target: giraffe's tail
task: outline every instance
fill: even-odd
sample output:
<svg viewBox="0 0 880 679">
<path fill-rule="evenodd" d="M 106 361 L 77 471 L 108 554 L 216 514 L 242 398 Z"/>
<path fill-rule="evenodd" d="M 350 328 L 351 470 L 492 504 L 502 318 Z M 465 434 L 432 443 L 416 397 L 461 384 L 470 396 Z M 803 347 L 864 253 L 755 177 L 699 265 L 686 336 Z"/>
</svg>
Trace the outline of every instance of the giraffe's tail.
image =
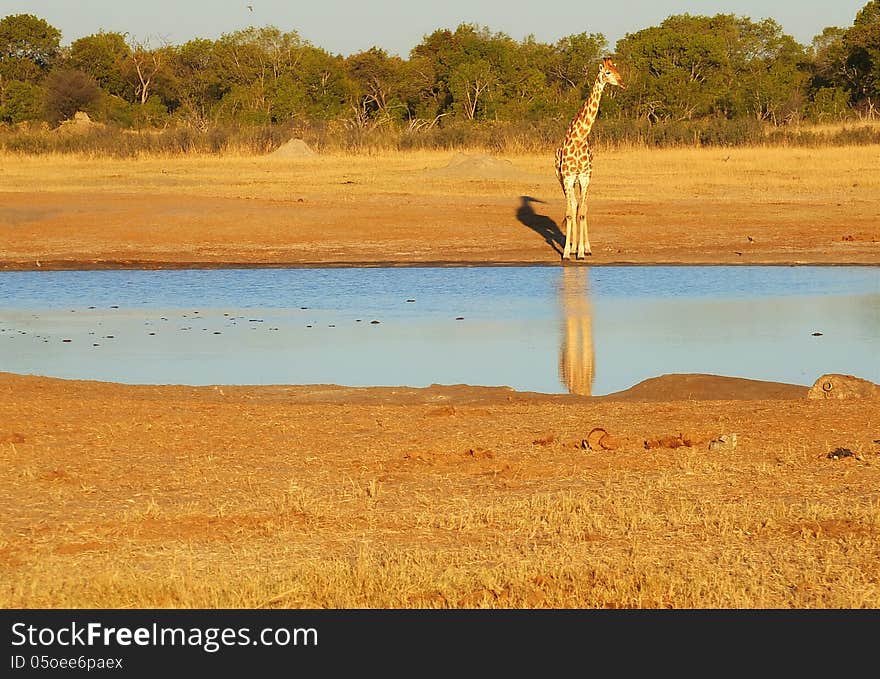
<svg viewBox="0 0 880 679">
<path fill-rule="evenodd" d="M 563 181 L 562 170 L 562 155 L 563 151 L 562 148 L 558 148 L 555 153 L 555 170 L 557 178 L 562 186 Z"/>
</svg>

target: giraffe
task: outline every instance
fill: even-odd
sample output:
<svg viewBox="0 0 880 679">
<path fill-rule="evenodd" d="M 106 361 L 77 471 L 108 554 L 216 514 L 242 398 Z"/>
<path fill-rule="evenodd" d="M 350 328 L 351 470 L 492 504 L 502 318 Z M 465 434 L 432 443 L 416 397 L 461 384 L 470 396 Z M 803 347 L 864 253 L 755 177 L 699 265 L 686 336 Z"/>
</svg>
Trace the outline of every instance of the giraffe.
<svg viewBox="0 0 880 679">
<path fill-rule="evenodd" d="M 569 126 L 562 145 L 556 152 L 556 174 L 564 193 L 566 201 L 566 211 L 564 219 L 564 230 L 566 234 L 563 259 L 570 259 L 572 248 L 577 247 L 577 259 L 584 259 L 586 254 L 592 254 L 587 231 L 586 208 L 586 194 L 592 174 L 592 152 L 589 145 L 589 135 L 597 115 L 599 104 L 605 85 L 610 84 L 625 89 L 620 75 L 611 58 L 605 56 L 600 65 L 598 74 L 589 96 Z"/>
</svg>

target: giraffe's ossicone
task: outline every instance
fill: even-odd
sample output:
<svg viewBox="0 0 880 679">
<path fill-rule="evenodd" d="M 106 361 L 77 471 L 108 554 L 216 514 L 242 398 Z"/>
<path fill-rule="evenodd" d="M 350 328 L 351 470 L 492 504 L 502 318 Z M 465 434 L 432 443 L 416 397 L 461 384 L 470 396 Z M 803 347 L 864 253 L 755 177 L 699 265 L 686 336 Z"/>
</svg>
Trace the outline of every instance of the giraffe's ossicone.
<svg viewBox="0 0 880 679">
<path fill-rule="evenodd" d="M 589 135 L 596 117 L 603 90 L 606 84 L 611 84 L 621 88 L 625 88 L 620 75 L 611 58 L 606 57 L 602 60 L 597 77 L 588 98 L 570 124 L 561 147 L 556 152 L 556 173 L 564 192 L 566 203 L 566 212 L 564 218 L 565 243 L 562 258 L 570 259 L 572 249 L 576 247 L 577 259 L 584 259 L 586 254 L 591 254 L 586 215 L 586 196 L 592 173 L 592 162 L 593 158 L 589 143 Z"/>
</svg>

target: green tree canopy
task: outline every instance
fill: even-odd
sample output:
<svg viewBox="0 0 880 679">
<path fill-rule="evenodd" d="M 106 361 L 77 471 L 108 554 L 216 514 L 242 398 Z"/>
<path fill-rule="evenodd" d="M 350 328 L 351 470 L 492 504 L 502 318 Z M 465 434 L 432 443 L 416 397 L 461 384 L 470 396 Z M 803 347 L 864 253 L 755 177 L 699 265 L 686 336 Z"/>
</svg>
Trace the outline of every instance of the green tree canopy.
<svg viewBox="0 0 880 679">
<path fill-rule="evenodd" d="M 630 87 L 624 98 L 629 114 L 655 120 L 691 120 L 701 117 L 734 117 L 738 115 L 752 115 L 760 119 L 780 120 L 798 100 L 791 95 L 806 82 L 801 66 L 805 57 L 803 48 L 771 19 L 755 22 L 747 18 L 721 14 L 710 17 L 684 14 L 667 18 L 661 25 L 630 34 L 617 43 L 620 60 L 626 64 Z"/>
<path fill-rule="evenodd" d="M 430 87 L 432 98 L 437 106 L 434 115 L 449 113 L 471 120 L 495 117 L 503 90 L 501 84 L 510 72 L 513 56 L 518 44 L 504 33 L 493 33 L 486 27 L 481 27 L 474 24 L 460 24 L 454 32 L 447 29 L 438 30 L 427 36 L 410 52 L 413 58 L 422 60 L 424 64 L 429 64 L 435 81 Z"/>
<path fill-rule="evenodd" d="M 812 67 L 812 88 L 817 89 L 841 84 L 845 74 L 846 55 L 843 40 L 846 29 L 838 27 L 826 27 L 820 34 L 814 37 L 808 51 Z"/>
<path fill-rule="evenodd" d="M 403 59 L 389 56 L 385 50 L 374 47 L 368 50 L 350 56 L 345 63 L 347 73 L 353 84 L 355 93 L 353 105 L 357 121 L 364 126 L 371 121 L 379 123 L 403 118 L 408 110 L 402 98 L 403 70 Z"/>
<path fill-rule="evenodd" d="M 71 67 L 79 70 L 93 77 L 101 88 L 111 95 L 130 98 L 133 93 L 125 74 L 126 64 L 132 54 L 123 34 L 111 32 L 107 33 L 101 32 L 78 39 L 72 43 L 69 51 L 68 60 Z"/>
<path fill-rule="evenodd" d="M 19 123 L 39 119 L 42 111 L 42 102 L 45 94 L 41 87 L 29 82 L 14 80 L 7 83 L 0 97 L 0 121 L 11 123 Z"/>
<path fill-rule="evenodd" d="M 564 37 L 554 44 L 550 61 L 550 75 L 558 84 L 579 90 L 584 99 L 589 93 L 596 75 L 597 64 L 608 50 L 608 45 L 604 35 L 597 33 L 589 34 L 585 32 Z"/>
<path fill-rule="evenodd" d="M 843 44 L 847 57 L 846 61 L 848 69 L 849 83 L 855 101 L 867 107 L 871 114 L 876 113 L 880 98 L 880 0 L 871 0 L 856 15 L 853 26 L 847 30 L 843 37 Z"/>
<path fill-rule="evenodd" d="M 173 50 L 169 56 L 168 69 L 168 83 L 164 93 L 169 110 L 177 112 L 181 119 L 200 129 L 206 129 L 212 118 L 214 109 L 228 89 L 214 53 L 214 42 L 206 39 L 198 39 L 189 41 Z"/>
<path fill-rule="evenodd" d="M 29 14 L 8 15 L 0 19 L 0 78 L 4 79 L 37 82 L 45 73 L 51 65 L 59 50 L 61 34 L 59 30 L 49 24 L 45 20 Z"/>
<path fill-rule="evenodd" d="M 369 130 L 379 126 L 416 131 L 434 127 L 449 128 L 438 136 L 453 139 L 470 126 L 487 140 L 504 124 L 522 125 L 523 138 L 550 138 L 560 133 L 590 92 L 600 60 L 610 49 L 603 34 L 585 31 L 547 43 L 528 36 L 521 40 L 470 22 L 431 32 L 403 59 L 376 46 L 343 58 L 303 40 L 297 32 L 272 26 L 250 27 L 219 37 L 157 47 L 131 42 L 125 33 L 101 32 L 78 39 L 62 50 L 59 31 L 43 20 L 27 13 L 0 19 L 0 118 L 8 122 L 35 119 L 35 101 L 51 101 L 54 112 L 62 115 L 62 91 L 83 99 L 91 81 L 100 89 L 94 111 L 103 119 L 122 125 L 188 124 L 204 130 L 214 124 L 257 125 L 312 124 L 321 129 Z M 608 130 L 673 131 L 676 139 L 691 139 L 681 130 L 722 129 L 730 120 L 742 121 L 741 129 L 759 130 L 761 123 L 783 124 L 804 117 L 833 121 L 857 111 L 873 115 L 880 100 L 880 0 L 871 0 L 860 10 L 849 28 L 828 27 L 805 49 L 771 19 L 756 20 L 731 14 L 670 16 L 661 23 L 629 34 L 617 42 L 615 58 L 629 89 L 610 89 L 599 114 L 614 123 Z"/>
</svg>

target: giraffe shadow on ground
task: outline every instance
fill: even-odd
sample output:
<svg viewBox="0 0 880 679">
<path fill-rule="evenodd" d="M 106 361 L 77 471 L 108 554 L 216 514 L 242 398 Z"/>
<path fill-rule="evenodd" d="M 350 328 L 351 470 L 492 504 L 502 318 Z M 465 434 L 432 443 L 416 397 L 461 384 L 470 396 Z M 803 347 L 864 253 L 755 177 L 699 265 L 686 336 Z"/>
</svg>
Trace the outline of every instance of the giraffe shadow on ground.
<svg viewBox="0 0 880 679">
<path fill-rule="evenodd" d="M 544 203 L 544 201 L 528 196 L 520 196 L 520 204 L 516 211 L 518 221 L 540 235 L 561 257 L 565 242 L 565 237 L 556 222 L 547 216 L 536 213 L 532 207 L 531 203 Z"/>
</svg>

